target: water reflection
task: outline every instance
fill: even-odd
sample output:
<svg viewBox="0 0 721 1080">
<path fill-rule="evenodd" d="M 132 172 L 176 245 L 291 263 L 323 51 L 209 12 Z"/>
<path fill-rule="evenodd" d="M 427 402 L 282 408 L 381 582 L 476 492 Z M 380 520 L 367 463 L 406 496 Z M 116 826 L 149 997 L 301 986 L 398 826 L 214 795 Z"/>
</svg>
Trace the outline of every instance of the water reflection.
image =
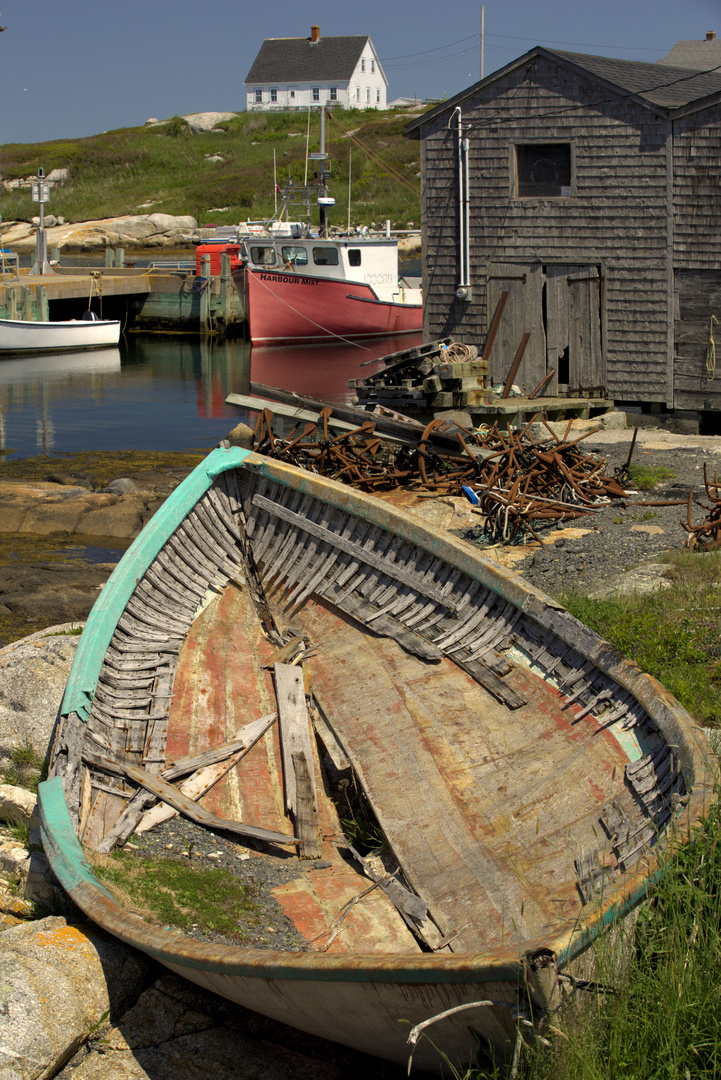
<svg viewBox="0 0 721 1080">
<path fill-rule="evenodd" d="M 164 335 L 131 335 L 121 340 L 120 348 L 95 352 L 31 356 L 0 360 L 0 448 L 9 451 L 7 457 L 25 457 L 40 453 L 98 450 L 146 449 L 150 450 L 211 449 L 239 420 L 254 423 L 254 416 L 224 403 L 229 392 L 247 393 L 250 381 L 276 386 L 336 402 L 350 402 L 354 397 L 347 380 L 364 376 L 376 369 L 375 359 L 422 342 L 422 334 L 375 339 L 371 342 L 308 346 L 258 347 L 252 350 L 247 343 Z"/>
</svg>

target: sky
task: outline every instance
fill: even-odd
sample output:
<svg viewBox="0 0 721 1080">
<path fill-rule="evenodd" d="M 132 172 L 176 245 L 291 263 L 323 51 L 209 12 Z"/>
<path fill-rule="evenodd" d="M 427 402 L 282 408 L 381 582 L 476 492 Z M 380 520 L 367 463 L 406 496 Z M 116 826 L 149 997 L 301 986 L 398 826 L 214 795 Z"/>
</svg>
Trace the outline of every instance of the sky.
<svg viewBox="0 0 721 1080">
<path fill-rule="evenodd" d="M 265 37 L 308 37 L 312 23 L 320 26 L 321 36 L 370 34 L 388 79 L 388 100 L 402 96 L 429 98 L 451 97 L 480 79 L 481 5 L 474 0 L 406 0 L 402 3 L 374 0 L 351 5 L 333 0 L 270 0 L 119 0 L 0 0 L 0 93 L 0 144 L 37 142 L 87 136 L 122 127 L 142 125 L 149 117 L 164 118 L 199 111 L 241 111 L 246 103 L 243 82 Z M 487 76 L 538 44 L 571 51 L 653 62 L 662 58 L 678 40 L 703 39 L 709 29 L 721 36 L 721 0 L 501 0 L 485 2 L 484 71 Z"/>
</svg>

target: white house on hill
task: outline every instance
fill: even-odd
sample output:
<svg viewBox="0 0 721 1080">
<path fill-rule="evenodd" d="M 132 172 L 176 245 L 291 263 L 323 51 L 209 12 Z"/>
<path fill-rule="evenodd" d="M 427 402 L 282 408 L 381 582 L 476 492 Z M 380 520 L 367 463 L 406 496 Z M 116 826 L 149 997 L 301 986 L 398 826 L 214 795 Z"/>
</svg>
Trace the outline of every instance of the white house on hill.
<svg viewBox="0 0 721 1080">
<path fill-rule="evenodd" d="M 387 80 L 370 37 L 366 36 L 341 36 L 321 38 L 319 26 L 312 26 L 310 38 L 272 38 L 264 41 L 245 81 L 248 110 L 305 110 L 310 106 L 327 105 L 344 108 L 368 108 L 385 109 Z"/>
</svg>

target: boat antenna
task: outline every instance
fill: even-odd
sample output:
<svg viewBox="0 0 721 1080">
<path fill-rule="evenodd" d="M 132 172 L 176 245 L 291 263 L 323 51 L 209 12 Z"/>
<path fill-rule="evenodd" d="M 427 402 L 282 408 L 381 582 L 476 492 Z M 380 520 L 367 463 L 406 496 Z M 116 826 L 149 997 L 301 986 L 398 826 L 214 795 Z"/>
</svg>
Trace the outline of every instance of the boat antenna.
<svg viewBox="0 0 721 1080">
<path fill-rule="evenodd" d="M 311 108 L 309 104 L 308 109 L 307 127 L 306 142 L 305 167 L 304 182 L 304 186 L 307 186 L 308 178 L 309 145 L 311 112 Z"/>
</svg>

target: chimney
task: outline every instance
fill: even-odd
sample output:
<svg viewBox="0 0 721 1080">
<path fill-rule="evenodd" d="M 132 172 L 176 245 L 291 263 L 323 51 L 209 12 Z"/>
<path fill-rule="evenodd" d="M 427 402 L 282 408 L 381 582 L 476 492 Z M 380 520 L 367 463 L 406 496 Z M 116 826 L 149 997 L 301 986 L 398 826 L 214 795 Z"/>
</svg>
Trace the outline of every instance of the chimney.
<svg viewBox="0 0 721 1080">
<path fill-rule="evenodd" d="M 310 43 L 313 44 L 318 43 L 320 39 L 320 29 L 318 25 L 311 25 L 311 34 Z"/>
<path fill-rule="evenodd" d="M 715 31 L 707 31 L 706 34 L 706 40 L 708 41 L 712 41 L 716 39 L 716 35 Z"/>
</svg>

